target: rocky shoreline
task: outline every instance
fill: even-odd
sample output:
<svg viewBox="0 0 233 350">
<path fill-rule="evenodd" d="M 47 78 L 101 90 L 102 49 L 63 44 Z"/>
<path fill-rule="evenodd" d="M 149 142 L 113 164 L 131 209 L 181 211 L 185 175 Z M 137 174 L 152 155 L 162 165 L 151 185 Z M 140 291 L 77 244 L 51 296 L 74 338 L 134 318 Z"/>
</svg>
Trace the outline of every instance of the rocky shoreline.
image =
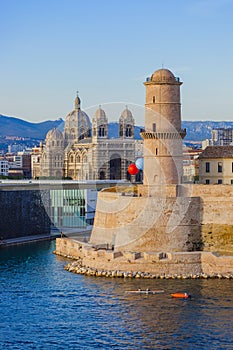
<svg viewBox="0 0 233 350">
<path fill-rule="evenodd" d="M 151 279 L 207 279 L 211 278 L 220 279 L 233 279 L 233 274 L 211 274 L 213 275 L 203 273 L 199 274 L 175 274 L 171 275 L 161 274 L 152 274 L 144 272 L 138 271 L 130 271 L 110 270 L 112 271 L 106 270 L 98 270 L 93 268 L 87 267 L 82 265 L 82 259 L 79 259 L 67 264 L 64 268 L 70 272 L 87 276 L 103 277 L 114 278 L 133 278 L 138 279 L 136 278 Z"/>
</svg>

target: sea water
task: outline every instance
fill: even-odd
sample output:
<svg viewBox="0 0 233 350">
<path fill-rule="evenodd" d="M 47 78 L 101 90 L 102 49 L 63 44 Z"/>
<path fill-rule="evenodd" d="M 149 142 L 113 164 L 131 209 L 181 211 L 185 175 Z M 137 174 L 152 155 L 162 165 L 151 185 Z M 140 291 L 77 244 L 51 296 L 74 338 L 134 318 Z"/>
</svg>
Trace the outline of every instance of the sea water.
<svg viewBox="0 0 233 350">
<path fill-rule="evenodd" d="M 22 350 L 33 349 L 63 349 L 196 349 L 233 349 L 233 280 L 220 279 L 208 280 L 175 280 L 137 279 L 90 277 L 74 274 L 63 270 L 67 260 L 56 256 L 52 253 L 55 248 L 55 242 L 42 242 L 12 247 L 0 248 L 0 349 L 18 349 Z M 127 290 L 136 290 L 139 288 L 165 290 L 162 294 L 149 295 L 127 294 Z M 191 293 L 192 298 L 187 300 L 171 298 L 170 293 L 179 291 Z"/>
</svg>

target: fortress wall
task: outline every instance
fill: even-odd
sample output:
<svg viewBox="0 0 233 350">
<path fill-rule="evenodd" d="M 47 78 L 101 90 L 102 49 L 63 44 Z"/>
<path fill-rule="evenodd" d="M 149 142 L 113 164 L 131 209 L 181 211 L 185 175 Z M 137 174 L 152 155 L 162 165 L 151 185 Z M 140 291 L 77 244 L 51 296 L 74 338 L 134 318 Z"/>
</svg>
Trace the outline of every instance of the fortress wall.
<svg viewBox="0 0 233 350">
<path fill-rule="evenodd" d="M 233 186 L 227 185 L 193 185 L 168 185 L 163 188 L 163 197 L 161 194 L 161 187 L 153 187 L 154 196 L 148 197 L 148 186 L 138 185 L 138 197 L 128 196 L 124 196 L 120 193 L 100 192 L 98 198 L 94 225 L 90 242 L 93 244 L 107 244 L 114 245 L 116 250 L 157 251 L 163 250 L 168 251 L 188 251 L 197 250 L 227 252 L 233 253 Z"/>
<path fill-rule="evenodd" d="M 201 204 L 200 207 L 201 233 L 204 251 L 209 251 L 228 252 L 233 254 L 233 186 L 227 185 L 193 185 L 193 195 L 199 195 Z"/>
<path fill-rule="evenodd" d="M 59 255 L 73 258 L 74 259 L 78 259 L 83 257 L 82 252 L 81 250 L 82 246 L 80 243 L 69 238 L 56 238 L 56 254 Z"/>
<path fill-rule="evenodd" d="M 191 274 L 202 274 L 201 259 L 201 253 L 197 252 L 193 252 L 188 255 L 184 253 L 176 253 L 168 254 L 166 258 L 159 259 L 158 255 L 160 254 L 162 257 L 161 253 L 157 253 L 156 257 L 154 253 L 154 260 L 147 259 L 146 260 L 142 252 L 142 257 L 134 259 L 132 254 L 131 258 L 124 254 L 120 257 L 113 258 L 112 253 L 102 251 L 102 257 L 92 254 L 86 254 L 83 259 L 83 265 L 97 270 L 116 271 L 124 271 L 135 272 L 139 271 L 152 274 L 159 275 L 169 275 L 182 274 L 186 275 Z"/>
<path fill-rule="evenodd" d="M 56 254 L 75 259 L 82 258 L 82 265 L 97 270 L 135 272 L 141 271 L 145 273 L 154 274 L 158 276 L 192 275 L 197 275 L 204 274 L 212 276 L 215 275 L 233 275 L 233 256 L 219 256 L 210 252 L 140 252 L 117 252 L 105 249 L 95 250 L 89 246 L 81 243 L 77 241 L 65 238 L 57 238 L 56 243 Z"/>
<path fill-rule="evenodd" d="M 200 237 L 198 237 L 200 230 L 200 223 L 199 210 L 200 204 L 198 198 L 190 198 L 170 197 L 166 198 L 156 197 L 141 197 L 125 196 L 115 193 L 100 192 L 98 197 L 95 220 L 90 242 L 92 244 L 107 244 L 114 245 L 115 250 L 122 250 L 151 251 L 190 251 L 196 249 L 196 242 L 200 242 Z"/>
<path fill-rule="evenodd" d="M 208 252 L 203 252 L 201 256 L 201 261 L 203 272 L 210 275 L 213 274 L 232 274 L 233 272 L 233 257 L 231 256 L 219 256 L 215 254 Z"/>
</svg>

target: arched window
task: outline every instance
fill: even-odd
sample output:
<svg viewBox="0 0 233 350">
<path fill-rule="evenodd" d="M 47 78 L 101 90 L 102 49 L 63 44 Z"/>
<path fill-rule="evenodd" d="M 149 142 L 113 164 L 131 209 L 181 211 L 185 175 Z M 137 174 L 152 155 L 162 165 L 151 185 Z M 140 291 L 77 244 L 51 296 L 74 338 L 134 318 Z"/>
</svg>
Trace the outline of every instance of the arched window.
<svg viewBox="0 0 233 350">
<path fill-rule="evenodd" d="M 126 131 L 125 136 L 127 137 L 131 137 L 132 135 L 132 126 L 128 124 L 126 127 Z"/>
<path fill-rule="evenodd" d="M 76 163 L 80 163 L 81 161 L 80 155 L 77 155 L 76 161 L 78 162 Z"/>
<path fill-rule="evenodd" d="M 104 125 L 100 125 L 99 128 L 99 137 L 104 137 L 105 131 Z"/>
<path fill-rule="evenodd" d="M 74 159 L 72 154 L 70 157 L 70 163 L 73 163 Z"/>
</svg>

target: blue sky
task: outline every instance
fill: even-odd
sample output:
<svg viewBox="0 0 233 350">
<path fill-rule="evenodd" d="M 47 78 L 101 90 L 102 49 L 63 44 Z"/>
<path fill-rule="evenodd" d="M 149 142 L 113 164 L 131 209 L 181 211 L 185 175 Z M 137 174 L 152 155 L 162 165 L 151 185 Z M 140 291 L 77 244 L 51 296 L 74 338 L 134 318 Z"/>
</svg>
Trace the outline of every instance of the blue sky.
<svg viewBox="0 0 233 350">
<path fill-rule="evenodd" d="M 118 102 L 143 106 L 145 99 L 145 88 L 143 84 L 145 78 L 161 67 L 168 68 L 183 81 L 182 90 L 182 119 L 187 120 L 233 120 L 233 47 L 232 43 L 233 23 L 233 0 L 93 0 L 0 0 L 0 114 L 18 117 L 33 122 L 38 122 L 48 119 L 64 118 L 73 108 L 73 101 L 78 89 L 84 110 L 91 106 L 107 103 Z M 144 116 L 140 115 L 136 117 L 136 124 L 143 124 Z M 108 115 L 110 121 L 117 120 L 119 115 Z"/>
</svg>

